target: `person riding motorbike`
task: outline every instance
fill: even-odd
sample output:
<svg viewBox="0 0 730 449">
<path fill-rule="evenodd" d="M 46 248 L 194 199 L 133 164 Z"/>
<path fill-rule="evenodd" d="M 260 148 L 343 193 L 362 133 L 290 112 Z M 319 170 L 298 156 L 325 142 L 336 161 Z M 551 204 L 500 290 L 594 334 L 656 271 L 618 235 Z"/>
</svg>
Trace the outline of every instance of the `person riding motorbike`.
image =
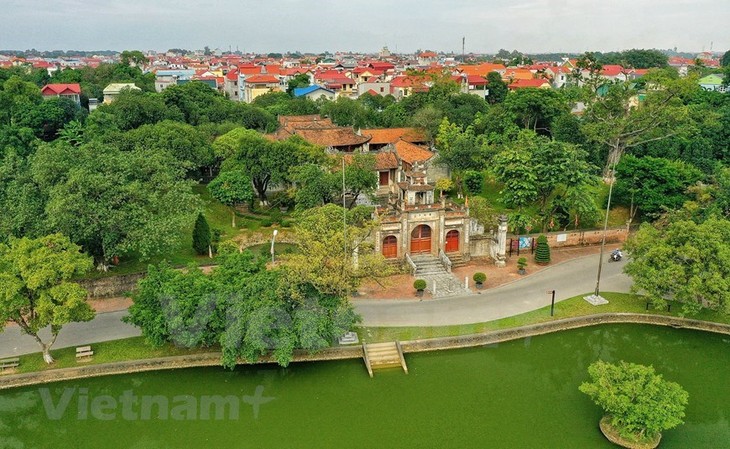
<svg viewBox="0 0 730 449">
<path fill-rule="evenodd" d="M 620 249 L 616 249 L 612 251 L 610 258 L 611 261 L 619 261 L 622 259 L 623 255 Z"/>
</svg>

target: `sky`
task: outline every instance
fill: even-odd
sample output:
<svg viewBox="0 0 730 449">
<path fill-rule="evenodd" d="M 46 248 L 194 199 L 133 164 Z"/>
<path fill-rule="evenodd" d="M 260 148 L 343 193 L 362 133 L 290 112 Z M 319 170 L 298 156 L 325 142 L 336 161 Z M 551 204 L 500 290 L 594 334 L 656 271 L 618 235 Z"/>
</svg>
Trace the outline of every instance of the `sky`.
<svg viewBox="0 0 730 449">
<path fill-rule="evenodd" d="M 680 51 L 725 50 L 730 48 L 727 20 L 730 16 L 730 1 L 724 0 L 333 0 L 302 1 L 294 0 L 3 0 L 0 9 L 0 49 L 77 50 L 119 50 L 130 49 L 163 51 L 170 48 L 201 49 L 205 46 L 249 52 L 308 52 L 339 51 L 376 52 L 386 45 L 393 52 L 408 53 L 421 49 L 460 53 L 463 36 L 467 53 L 493 53 L 502 48 L 528 53 L 549 52 L 615 51 L 633 48 L 676 48 Z"/>
</svg>

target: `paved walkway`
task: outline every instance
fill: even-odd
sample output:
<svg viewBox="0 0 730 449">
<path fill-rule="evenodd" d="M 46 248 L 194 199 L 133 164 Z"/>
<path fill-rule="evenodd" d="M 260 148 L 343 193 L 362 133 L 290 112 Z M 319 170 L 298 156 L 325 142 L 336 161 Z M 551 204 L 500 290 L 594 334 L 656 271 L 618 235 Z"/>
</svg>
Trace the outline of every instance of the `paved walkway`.
<svg viewBox="0 0 730 449">
<path fill-rule="evenodd" d="M 591 255 L 555 265 L 522 279 L 500 287 L 484 291 L 479 294 L 443 299 L 436 299 L 417 301 L 411 299 L 399 300 L 354 300 L 356 310 L 363 318 L 363 324 L 370 326 L 432 326 L 466 324 L 485 322 L 519 314 L 540 308 L 550 304 L 550 297 L 545 291 L 556 289 L 556 302 L 594 290 L 599 256 Z M 601 291 L 628 292 L 631 285 L 631 279 L 621 272 L 626 261 L 616 263 L 603 263 Z"/>
<path fill-rule="evenodd" d="M 590 255 L 555 265 L 507 285 L 466 296 L 418 301 L 409 300 L 354 300 L 355 308 L 363 318 L 363 324 L 367 326 L 428 326 L 466 324 L 489 321 L 530 311 L 549 305 L 550 298 L 546 291 L 556 289 L 556 300 L 561 300 L 594 290 L 599 255 Z M 84 323 L 74 323 L 64 326 L 54 347 L 59 348 L 85 345 L 98 342 L 131 337 L 140 335 L 139 329 L 120 321 L 127 314 L 126 310 L 110 312 L 100 313 L 91 321 Z M 32 337 L 22 334 L 18 326 L 8 325 L 0 335 L 0 358 L 38 352 L 40 348 Z M 626 262 L 615 263 L 604 263 L 601 286 L 602 291 L 628 292 L 632 281 L 620 271 Z"/>
</svg>

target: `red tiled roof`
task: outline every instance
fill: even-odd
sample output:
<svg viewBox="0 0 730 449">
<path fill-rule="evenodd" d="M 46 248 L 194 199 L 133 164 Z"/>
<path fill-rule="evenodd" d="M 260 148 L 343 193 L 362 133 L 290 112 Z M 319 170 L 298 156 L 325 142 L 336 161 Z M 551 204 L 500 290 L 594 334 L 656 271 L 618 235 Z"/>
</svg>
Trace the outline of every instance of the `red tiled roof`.
<svg viewBox="0 0 730 449">
<path fill-rule="evenodd" d="M 394 153 L 390 152 L 380 152 L 375 154 L 375 158 L 376 162 L 375 166 L 376 170 L 383 170 L 394 169 L 398 167 L 398 161 Z"/>
<path fill-rule="evenodd" d="M 387 144 L 394 143 L 401 139 L 408 142 L 426 142 L 427 139 L 423 131 L 416 128 L 384 128 L 380 129 L 362 129 L 361 134 L 371 137 L 370 143 L 375 144 Z"/>
<path fill-rule="evenodd" d="M 80 86 L 77 82 L 72 84 L 49 84 L 43 87 L 41 91 L 42 95 L 59 95 L 80 94 L 81 90 Z"/>
<path fill-rule="evenodd" d="M 601 72 L 601 75 L 608 76 L 616 76 L 620 74 L 626 70 L 620 65 L 604 65 Z"/>
<path fill-rule="evenodd" d="M 299 128 L 295 130 L 295 134 L 300 136 L 305 140 L 313 144 L 326 147 L 353 146 L 361 145 L 369 141 L 369 137 L 356 134 L 351 128 L 338 128 L 318 129 L 307 129 Z"/>
<path fill-rule="evenodd" d="M 379 93 L 372 89 L 369 89 L 365 94 L 373 95 L 375 96 L 379 95 Z"/>
<path fill-rule="evenodd" d="M 485 85 L 487 84 L 487 80 L 483 77 L 478 75 L 467 75 L 467 81 L 469 85 Z"/>
<path fill-rule="evenodd" d="M 419 162 L 428 160 L 435 156 L 433 152 L 415 144 L 402 140 L 398 140 L 394 146 L 399 158 L 408 164 L 412 164 L 415 162 Z"/>
<path fill-rule="evenodd" d="M 253 75 L 246 78 L 245 81 L 246 83 L 255 84 L 268 84 L 279 83 L 279 79 L 276 76 L 268 74 L 260 74 L 258 75 Z"/>
<path fill-rule="evenodd" d="M 225 78 L 231 81 L 234 81 L 238 79 L 238 77 L 239 73 L 237 69 L 233 69 L 235 70 L 230 70 L 225 76 Z"/>
</svg>

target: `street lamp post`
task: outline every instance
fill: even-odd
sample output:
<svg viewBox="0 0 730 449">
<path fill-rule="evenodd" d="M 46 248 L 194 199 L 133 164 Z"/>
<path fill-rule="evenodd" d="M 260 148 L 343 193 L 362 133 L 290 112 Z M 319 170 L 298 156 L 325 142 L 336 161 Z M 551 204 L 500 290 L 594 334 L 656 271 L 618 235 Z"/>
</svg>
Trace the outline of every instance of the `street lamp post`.
<svg viewBox="0 0 730 449">
<path fill-rule="evenodd" d="M 272 263 L 273 264 L 275 260 L 275 252 L 274 247 L 275 243 L 275 239 L 278 233 L 278 230 L 275 229 L 273 232 L 270 251 L 271 255 L 271 259 Z"/>
<path fill-rule="evenodd" d="M 610 183 L 609 188 L 609 192 L 607 200 L 606 212 L 604 222 L 602 238 L 600 250 L 599 260 L 595 290 L 593 295 L 595 299 L 601 298 L 599 293 L 603 258 L 604 256 L 604 250 L 606 239 L 607 228 L 612 196 L 613 186 L 616 180 L 615 177 L 616 162 L 614 162 L 612 168 L 609 179 Z"/>
</svg>

